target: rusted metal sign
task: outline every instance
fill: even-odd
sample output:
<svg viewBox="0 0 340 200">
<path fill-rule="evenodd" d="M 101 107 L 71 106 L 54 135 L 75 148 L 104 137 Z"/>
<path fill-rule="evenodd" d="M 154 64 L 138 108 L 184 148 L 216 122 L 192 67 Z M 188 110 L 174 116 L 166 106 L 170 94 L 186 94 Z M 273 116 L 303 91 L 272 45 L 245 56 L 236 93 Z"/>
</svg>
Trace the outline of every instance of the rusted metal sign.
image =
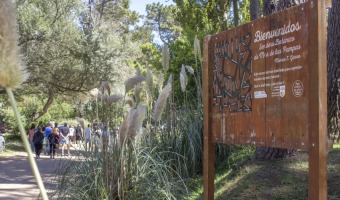
<svg viewBox="0 0 340 200">
<path fill-rule="evenodd" d="M 308 108 L 309 104 L 309 94 L 314 90 L 309 86 L 310 76 L 310 69 L 308 65 L 309 49 L 316 44 L 308 43 L 309 34 L 308 25 L 309 10 L 306 3 L 288 10 L 263 18 L 222 33 L 212 36 L 209 45 L 209 57 L 211 61 L 208 66 L 212 76 L 210 89 L 211 99 L 212 130 L 213 140 L 217 143 L 226 143 L 287 148 L 295 148 L 304 149 L 308 148 L 308 117 L 311 113 Z"/>
</svg>

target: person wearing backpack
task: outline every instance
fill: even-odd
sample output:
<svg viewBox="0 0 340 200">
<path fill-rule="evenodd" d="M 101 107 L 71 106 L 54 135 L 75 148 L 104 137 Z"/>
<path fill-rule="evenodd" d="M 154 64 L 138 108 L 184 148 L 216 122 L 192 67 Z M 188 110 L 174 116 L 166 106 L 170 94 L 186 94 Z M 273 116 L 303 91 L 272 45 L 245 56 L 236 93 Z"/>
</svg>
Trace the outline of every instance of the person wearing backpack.
<svg viewBox="0 0 340 200">
<path fill-rule="evenodd" d="M 36 158 L 36 159 L 40 159 L 40 155 L 42 150 L 43 144 L 43 140 L 45 137 L 43 133 L 42 132 L 42 126 L 39 126 L 38 129 L 38 131 L 34 133 L 33 140 L 35 148 Z"/>
<path fill-rule="evenodd" d="M 57 144 L 59 144 L 59 139 L 58 130 L 57 128 L 53 128 L 51 134 L 49 134 L 48 139 L 50 146 L 50 158 L 55 158 L 55 151 L 57 148 Z"/>
</svg>

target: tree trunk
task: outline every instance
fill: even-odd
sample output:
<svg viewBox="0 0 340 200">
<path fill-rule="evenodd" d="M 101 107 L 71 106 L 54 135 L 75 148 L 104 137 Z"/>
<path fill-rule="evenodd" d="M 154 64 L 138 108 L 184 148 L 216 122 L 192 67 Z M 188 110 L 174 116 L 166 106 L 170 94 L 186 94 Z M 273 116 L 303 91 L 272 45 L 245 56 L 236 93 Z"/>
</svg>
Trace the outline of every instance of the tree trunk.
<svg viewBox="0 0 340 200">
<path fill-rule="evenodd" d="M 33 114 L 30 119 L 31 121 L 29 122 L 32 122 L 36 120 L 45 114 L 48 110 L 49 106 L 53 103 L 54 99 L 52 96 L 49 96 L 48 100 L 47 101 L 42 110 L 37 113 Z"/>
<path fill-rule="evenodd" d="M 254 20 L 260 18 L 261 14 L 260 5 L 260 0 L 250 0 L 250 16 L 251 20 Z"/>
<path fill-rule="evenodd" d="M 263 11 L 264 15 L 268 15 L 282 10 L 302 3 L 309 1 L 307 0 L 263 0 Z"/>
<path fill-rule="evenodd" d="M 233 0 L 233 9 L 234 13 L 233 11 L 234 15 L 234 27 L 237 27 L 239 24 L 239 11 L 238 4 L 238 0 Z"/>
<path fill-rule="evenodd" d="M 340 38 L 339 34 L 340 30 L 340 0 L 333 0 L 331 9 L 329 11 L 328 22 L 327 45 L 327 66 L 328 78 L 327 76 L 328 82 L 328 130 L 329 138 L 335 142 L 340 142 L 339 124 L 340 120 L 339 108 L 340 92 L 339 93 L 340 85 L 340 48 L 339 50 L 340 42 Z"/>
<path fill-rule="evenodd" d="M 253 157 L 254 159 L 273 160 L 282 159 L 289 156 L 293 156 L 296 151 L 295 149 L 287 149 L 268 147 L 257 147 L 254 153 Z M 264 0 L 263 3 L 263 13 L 264 15 L 268 15 L 293 6 L 306 2 L 308 0 Z M 259 0 L 251 0 L 250 9 L 251 15 L 252 17 L 252 12 L 255 12 L 253 6 L 257 5 L 258 2 L 259 4 Z M 253 13 L 254 15 L 257 13 Z"/>
</svg>

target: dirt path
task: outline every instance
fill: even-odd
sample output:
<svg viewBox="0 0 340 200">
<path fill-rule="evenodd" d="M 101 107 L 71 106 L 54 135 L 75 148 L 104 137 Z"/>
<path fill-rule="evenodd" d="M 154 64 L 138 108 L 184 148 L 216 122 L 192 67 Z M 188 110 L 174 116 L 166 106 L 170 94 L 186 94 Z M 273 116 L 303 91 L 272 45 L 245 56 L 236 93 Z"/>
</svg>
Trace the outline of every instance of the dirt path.
<svg viewBox="0 0 340 200">
<path fill-rule="evenodd" d="M 38 199 L 39 194 L 39 190 L 32 172 L 27 156 L 24 152 L 19 152 L 9 156 L 4 157 L 0 157 L 0 200 L 19 200 Z M 37 164 L 40 172 L 42 176 L 45 187 L 48 193 L 50 193 L 54 191 L 57 185 L 54 179 L 57 169 L 63 166 L 68 162 L 70 158 L 64 157 L 56 157 L 56 159 L 52 159 L 47 155 L 41 155 L 41 159 L 37 160 Z M 71 155 L 73 155 L 77 152 L 71 150 Z"/>
</svg>

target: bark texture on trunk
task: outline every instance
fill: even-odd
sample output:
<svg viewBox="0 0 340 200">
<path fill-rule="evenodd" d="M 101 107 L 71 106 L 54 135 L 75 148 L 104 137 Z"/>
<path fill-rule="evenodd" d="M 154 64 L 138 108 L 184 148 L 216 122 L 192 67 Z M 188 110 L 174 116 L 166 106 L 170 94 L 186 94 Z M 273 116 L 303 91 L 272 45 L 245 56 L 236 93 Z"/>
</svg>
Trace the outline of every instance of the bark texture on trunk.
<svg viewBox="0 0 340 200">
<path fill-rule="evenodd" d="M 329 11 L 328 21 L 327 44 L 327 70 L 328 78 L 327 76 L 328 82 L 328 130 L 329 138 L 335 142 L 340 142 L 340 126 L 339 128 L 340 119 L 339 109 L 340 93 L 340 47 L 339 49 L 340 43 L 340 14 L 339 16 L 340 10 L 340 0 L 332 0 L 332 6 Z"/>
<path fill-rule="evenodd" d="M 237 27 L 239 24 L 239 11 L 238 4 L 238 0 L 233 0 L 233 4 L 234 18 L 234 27 Z"/>
<path fill-rule="evenodd" d="M 251 20 L 254 20 L 260 18 L 261 15 L 260 0 L 250 0 L 250 16 Z"/>
<path fill-rule="evenodd" d="M 51 96 L 49 96 L 49 97 L 42 110 L 41 109 L 38 113 L 34 113 L 31 117 L 30 119 L 31 121 L 32 122 L 38 119 L 44 115 L 48 110 L 48 109 L 53 102 L 54 100 L 55 99 Z"/>
<path fill-rule="evenodd" d="M 307 0 L 263 0 L 263 11 L 264 15 L 268 15 L 282 10 L 302 3 L 309 1 Z"/>
</svg>

